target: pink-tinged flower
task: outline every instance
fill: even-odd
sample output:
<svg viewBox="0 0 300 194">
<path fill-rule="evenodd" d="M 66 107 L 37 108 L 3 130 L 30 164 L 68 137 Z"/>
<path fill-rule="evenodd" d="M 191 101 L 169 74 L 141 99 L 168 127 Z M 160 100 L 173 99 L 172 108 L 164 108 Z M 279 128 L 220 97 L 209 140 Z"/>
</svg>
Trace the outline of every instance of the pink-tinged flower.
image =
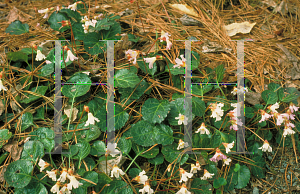
<svg viewBox="0 0 300 194">
<path fill-rule="evenodd" d="M 98 118 L 94 117 L 92 113 L 89 112 L 88 115 L 88 120 L 87 120 L 85 125 L 83 126 L 88 126 L 90 124 L 94 125 L 95 123 L 95 121 L 100 122 L 100 120 Z"/>
<path fill-rule="evenodd" d="M 231 143 L 222 143 L 226 150 L 227 155 L 231 150 L 229 149 L 232 149 L 234 146 L 234 141 Z"/>
<path fill-rule="evenodd" d="M 83 2 L 79 1 L 77 2 L 75 2 L 75 3 L 68 6 L 68 9 L 70 9 L 74 11 L 76 11 L 77 7 L 77 4 L 81 4 Z"/>
<path fill-rule="evenodd" d="M 221 149 L 217 148 L 216 151 L 215 155 L 211 158 L 210 159 L 211 161 L 216 162 L 220 160 L 228 158 L 219 150 Z"/>
<path fill-rule="evenodd" d="M 201 176 L 201 180 L 207 180 L 208 178 L 212 178 L 214 174 L 213 173 L 209 173 L 205 168 L 204 170 L 204 174 L 202 178 Z"/>
<path fill-rule="evenodd" d="M 45 55 L 40 52 L 42 51 L 38 50 L 37 49 L 37 54 L 35 60 L 37 61 L 41 61 L 45 59 L 46 59 Z"/>
<path fill-rule="evenodd" d="M 78 181 L 75 176 L 73 176 L 67 175 L 67 176 L 70 181 L 69 185 L 68 183 L 67 186 L 68 190 L 72 190 L 72 187 L 75 189 L 82 185 L 84 185 Z"/>
<path fill-rule="evenodd" d="M 50 191 L 53 193 L 60 194 L 60 189 L 59 191 L 60 186 L 60 182 L 58 182 L 60 181 L 56 182 L 56 184 L 52 187 Z"/>
<path fill-rule="evenodd" d="M 291 101 L 289 108 L 292 114 L 294 111 L 298 111 L 298 109 L 300 107 L 296 107 Z"/>
<path fill-rule="evenodd" d="M 180 56 L 182 60 L 181 60 L 178 58 L 175 59 L 176 66 L 175 64 L 173 67 L 174 68 L 178 67 L 178 68 L 187 66 L 186 65 L 186 60 L 183 55 L 180 55 Z"/>
<path fill-rule="evenodd" d="M 59 179 L 57 180 L 61 182 L 65 182 L 66 178 L 68 173 L 67 168 L 63 168 Z"/>
<path fill-rule="evenodd" d="M 185 142 L 180 139 L 178 145 L 177 150 L 179 150 L 183 148 L 188 146 L 188 142 L 185 143 Z"/>
<path fill-rule="evenodd" d="M 285 138 L 288 134 L 289 135 L 295 134 L 295 130 L 294 132 L 290 127 L 285 126 L 283 135 Z"/>
<path fill-rule="evenodd" d="M 220 121 L 222 116 L 223 116 L 224 112 L 221 107 L 225 106 L 224 105 L 223 103 L 217 103 L 219 104 L 215 103 L 211 103 L 209 108 L 211 109 L 212 113 L 211 117 L 216 118 L 216 121 Z"/>
<path fill-rule="evenodd" d="M 159 38 L 160 40 L 160 42 L 166 41 L 167 43 L 166 49 L 169 50 L 171 48 L 172 44 L 170 40 L 169 41 L 169 37 L 172 36 L 168 33 L 163 32 L 165 31 L 161 31 L 161 37 Z"/>
<path fill-rule="evenodd" d="M 187 190 L 187 186 L 183 183 L 180 190 L 175 194 L 190 194 L 192 193 Z"/>
<path fill-rule="evenodd" d="M 45 13 L 44 18 L 43 16 L 44 19 L 48 18 L 48 12 L 51 10 L 48 8 L 42 10 L 38 10 L 38 13 Z"/>
<path fill-rule="evenodd" d="M 281 114 L 281 116 L 283 116 L 286 120 L 290 120 L 288 119 L 293 120 L 296 118 L 294 116 L 296 115 L 292 114 L 291 110 L 289 108 L 286 113 Z"/>
<path fill-rule="evenodd" d="M 205 134 L 209 135 L 210 134 L 209 130 L 205 127 L 205 123 L 203 122 L 200 127 L 201 128 L 197 128 L 199 129 L 194 133 L 199 133 L 200 131 L 200 134 Z"/>
<path fill-rule="evenodd" d="M 150 58 L 144 58 L 144 61 L 147 63 L 149 63 L 149 69 L 152 69 L 153 67 L 153 65 L 157 58 L 156 57 L 152 57 Z"/>
<path fill-rule="evenodd" d="M 166 41 L 167 43 L 166 50 L 170 50 L 172 45 L 172 43 L 168 38 Z"/>
<path fill-rule="evenodd" d="M 182 181 L 187 182 L 189 177 L 190 179 L 193 175 L 193 173 L 189 173 L 187 172 L 182 168 L 179 169 L 181 177 L 181 178 L 179 182 L 180 184 Z"/>
<path fill-rule="evenodd" d="M 232 125 L 231 124 L 230 129 L 232 129 L 236 131 L 238 130 L 238 126 L 236 125 L 242 126 L 243 122 L 242 124 L 241 119 L 236 118 L 235 119 L 231 120 L 230 121 Z M 238 120 L 234 120 L 236 119 L 237 119 Z"/>
<path fill-rule="evenodd" d="M 45 64 L 51 64 L 52 62 L 48 60 L 44 61 L 47 63 Z"/>
<path fill-rule="evenodd" d="M 141 192 L 143 194 L 147 193 L 150 194 L 154 193 L 154 190 L 152 189 L 151 188 L 148 181 L 146 183 L 145 181 L 144 188 L 139 190 L 139 192 Z"/>
<path fill-rule="evenodd" d="M 178 125 L 182 125 L 180 124 L 184 123 L 184 125 L 187 125 L 188 118 L 183 115 L 182 116 L 180 112 L 178 117 L 175 117 L 175 119 L 178 119 Z"/>
<path fill-rule="evenodd" d="M 285 126 L 288 127 L 294 128 L 296 126 L 294 124 L 289 121 L 286 121 Z"/>
<path fill-rule="evenodd" d="M 96 19 L 100 20 L 104 18 L 102 18 L 103 16 L 102 12 L 101 14 L 97 15 L 99 16 L 94 16 L 95 21 Z"/>
<path fill-rule="evenodd" d="M 279 113 L 274 109 L 278 109 L 279 108 L 279 104 L 277 102 L 273 105 L 271 105 L 268 107 L 269 111 L 270 109 L 272 113 Z"/>
<path fill-rule="evenodd" d="M 197 161 L 196 165 L 192 164 L 191 165 L 191 169 L 190 173 L 197 173 L 197 170 L 199 170 L 200 172 L 201 168 L 199 162 Z"/>
<path fill-rule="evenodd" d="M 68 62 L 69 60 L 73 61 L 79 59 L 77 57 L 72 54 L 71 50 L 68 50 L 67 53 L 67 57 L 65 62 Z"/>
<path fill-rule="evenodd" d="M 61 188 L 60 193 L 61 194 L 71 194 L 71 191 L 67 188 L 67 184 L 66 184 Z"/>
<path fill-rule="evenodd" d="M 277 120 L 276 124 L 279 126 L 284 122 L 283 116 L 280 114 L 275 112 L 273 115 L 274 115 L 274 116 Z"/>
<path fill-rule="evenodd" d="M 50 164 L 46 162 L 42 159 L 40 159 L 38 164 L 40 167 L 40 172 L 41 172 L 46 168 L 49 166 L 50 166 Z"/>
<path fill-rule="evenodd" d="M 126 174 L 116 165 L 115 163 L 111 172 L 111 177 L 116 176 L 114 177 L 119 178 L 120 173 L 122 175 Z"/>
<path fill-rule="evenodd" d="M 259 110 L 261 111 L 261 115 L 262 117 L 260 121 L 258 122 L 260 123 L 273 116 L 268 114 L 263 110 Z"/>
<path fill-rule="evenodd" d="M 262 149 L 263 152 L 269 151 L 267 152 L 272 152 L 272 148 L 266 139 L 262 147 L 261 147 L 257 149 Z"/>
<path fill-rule="evenodd" d="M 56 177 L 57 173 L 58 175 L 58 170 L 52 170 L 50 171 L 46 171 L 46 172 L 48 176 L 48 177 L 52 179 L 52 181 L 56 181 L 57 180 Z"/>
<path fill-rule="evenodd" d="M 138 56 L 139 52 L 139 51 L 134 50 L 136 51 L 134 51 L 130 49 L 124 53 L 126 54 L 129 61 L 132 61 L 133 59 L 133 64 L 136 64 L 136 59 L 137 61 L 136 57 Z"/>
<path fill-rule="evenodd" d="M 223 166 L 228 165 L 229 166 L 231 161 L 233 161 L 229 158 L 225 159 L 223 159 L 223 163 L 224 161 Z"/>
<path fill-rule="evenodd" d="M 134 180 L 141 184 L 145 184 L 145 183 L 148 179 L 147 175 L 144 175 L 147 173 L 143 170 L 144 171 L 140 172 L 138 176 L 132 179 Z"/>
</svg>

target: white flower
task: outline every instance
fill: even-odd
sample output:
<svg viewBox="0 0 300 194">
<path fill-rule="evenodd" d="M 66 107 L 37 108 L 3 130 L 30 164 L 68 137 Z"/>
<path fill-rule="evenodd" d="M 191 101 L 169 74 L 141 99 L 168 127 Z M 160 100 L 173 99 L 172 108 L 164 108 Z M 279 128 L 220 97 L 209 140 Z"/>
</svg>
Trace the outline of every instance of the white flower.
<svg viewBox="0 0 300 194">
<path fill-rule="evenodd" d="M 166 50 L 170 50 L 171 46 L 172 46 L 172 42 L 168 39 L 166 41 L 167 43 Z"/>
<path fill-rule="evenodd" d="M 134 180 L 141 184 L 145 184 L 145 183 L 148 179 L 147 175 L 144 175 L 147 173 L 143 170 L 144 171 L 140 172 L 138 176 L 133 179 Z"/>
<path fill-rule="evenodd" d="M 225 106 L 223 105 L 225 104 L 221 103 L 216 104 L 218 103 L 213 103 L 212 105 L 211 103 L 210 109 L 212 110 L 212 114 L 211 117 L 216 118 L 216 121 L 220 121 L 222 116 L 223 116 L 224 112 L 221 107 Z"/>
<path fill-rule="evenodd" d="M 197 170 L 201 170 L 201 168 L 199 162 L 197 162 L 196 165 L 192 164 L 191 165 L 191 169 L 190 173 L 197 173 Z"/>
<path fill-rule="evenodd" d="M 160 42 L 161 42 L 165 41 L 169 39 L 169 36 L 172 36 L 168 33 L 163 32 L 165 31 L 161 31 L 161 33 Z"/>
<path fill-rule="evenodd" d="M 59 179 L 58 180 L 58 181 L 63 182 L 65 182 L 66 178 L 68 174 L 67 172 L 67 168 L 63 168 L 62 171 L 62 172 Z"/>
<path fill-rule="evenodd" d="M 56 184 L 52 187 L 50 191 L 53 193 L 61 194 L 60 193 L 59 189 L 60 185 L 60 182 L 58 182 L 60 181 L 56 182 Z"/>
<path fill-rule="evenodd" d="M 183 55 L 180 55 L 180 56 L 182 60 L 181 60 L 178 58 L 175 59 L 175 63 L 177 64 L 172 67 L 175 68 L 177 67 L 180 68 L 181 67 L 185 67 L 186 62 L 185 64 L 186 60 Z"/>
<path fill-rule="evenodd" d="M 167 171 L 170 172 L 171 170 L 171 168 L 172 164 L 169 164 L 167 168 Z"/>
<path fill-rule="evenodd" d="M 52 181 L 56 181 L 57 179 L 56 178 L 57 170 L 51 171 L 53 170 L 49 171 L 46 171 L 46 172 L 48 176 L 48 177 L 52 179 Z"/>
<path fill-rule="evenodd" d="M 50 9 L 48 8 L 42 10 L 38 10 L 38 13 L 45 13 L 44 17 L 42 18 L 46 19 L 48 17 L 48 13 Z"/>
<path fill-rule="evenodd" d="M 69 60 L 73 61 L 79 59 L 77 57 L 72 54 L 71 50 L 68 50 L 67 53 L 67 57 L 65 62 L 68 62 Z"/>
<path fill-rule="evenodd" d="M 92 22 L 91 20 L 90 25 L 92 25 L 94 28 L 97 22 L 97 20 L 92 19 Z"/>
<path fill-rule="evenodd" d="M 273 116 L 268 114 L 263 110 L 259 110 L 261 111 L 261 117 L 262 117 L 260 121 L 258 122 L 260 123 Z"/>
<path fill-rule="evenodd" d="M 152 69 L 153 67 L 154 62 L 156 61 L 156 57 L 152 57 L 150 58 L 144 58 L 144 61 L 147 63 L 149 63 L 149 69 Z"/>
<path fill-rule="evenodd" d="M 278 113 L 274 112 L 276 113 L 273 114 L 274 116 L 277 120 L 276 125 L 278 125 L 278 126 L 282 124 L 284 121 L 283 116 L 285 116 Z"/>
<path fill-rule="evenodd" d="M 180 139 L 178 145 L 177 150 L 181 149 L 185 147 L 188 147 L 188 142 L 185 143 L 185 142 Z"/>
<path fill-rule="evenodd" d="M 188 191 L 186 185 L 183 183 L 180 190 L 175 194 L 190 194 L 192 193 Z"/>
<path fill-rule="evenodd" d="M 200 127 L 201 128 L 197 128 L 199 129 L 194 133 L 199 133 L 200 131 L 200 134 L 205 134 L 209 135 L 211 133 L 209 131 L 205 126 L 204 122 L 203 122 Z"/>
<path fill-rule="evenodd" d="M 67 176 L 70 181 L 69 185 L 68 183 L 67 186 L 68 190 L 72 190 L 72 187 L 75 189 L 82 185 L 84 185 L 78 181 L 75 176 L 73 176 L 67 175 Z"/>
<path fill-rule="evenodd" d="M 268 107 L 273 113 L 278 113 L 275 109 L 279 108 L 279 104 L 276 102 L 275 104 Z"/>
<path fill-rule="evenodd" d="M 111 172 L 111 177 L 116 176 L 114 177 L 119 178 L 120 173 L 122 175 L 126 174 L 115 164 L 113 167 L 112 171 Z"/>
<path fill-rule="evenodd" d="M 136 57 L 138 56 L 138 51 L 134 51 L 130 49 L 124 53 L 126 54 L 129 61 L 133 60 L 133 64 L 136 64 L 136 59 L 137 61 Z"/>
<path fill-rule="evenodd" d="M 75 2 L 74 4 L 68 6 L 68 9 L 70 9 L 74 11 L 76 11 L 77 7 L 77 3 L 79 2 Z"/>
<path fill-rule="evenodd" d="M 266 139 L 262 147 L 261 147 L 257 149 L 262 149 L 263 152 L 269 151 L 267 152 L 272 152 L 272 148 Z"/>
<path fill-rule="evenodd" d="M 89 72 L 81 72 L 87 75 L 89 75 L 91 73 Z"/>
<path fill-rule="evenodd" d="M 300 107 L 297 107 L 292 103 L 291 102 L 289 108 L 292 114 L 294 110 L 297 111 L 298 111 L 298 108 Z"/>
<path fill-rule="evenodd" d="M 60 193 L 61 194 L 71 194 L 71 191 L 68 189 L 66 184 L 61 188 Z"/>
<path fill-rule="evenodd" d="M 238 90 L 235 86 L 234 89 L 231 93 L 234 95 L 239 94 L 243 94 L 245 90 L 246 91 L 248 92 L 248 89 L 243 87 L 242 87 L 239 89 Z"/>
<path fill-rule="evenodd" d="M 204 170 L 204 174 L 202 178 L 201 176 L 201 180 L 207 180 L 208 178 L 212 178 L 214 174 L 213 173 L 209 173 L 205 168 Z"/>
<path fill-rule="evenodd" d="M 89 20 L 87 16 L 84 16 L 83 18 L 82 16 L 81 23 L 85 23 L 86 21 L 90 21 Z"/>
<path fill-rule="evenodd" d="M 87 120 L 85 125 L 83 126 L 88 126 L 90 124 L 94 125 L 95 123 L 95 121 L 100 122 L 100 120 L 92 115 L 92 113 L 88 113 L 88 120 Z"/>
<path fill-rule="evenodd" d="M 50 164 L 46 162 L 42 159 L 40 159 L 38 164 L 40 167 L 40 172 L 41 172 L 46 168 L 49 166 L 50 166 Z"/>
<path fill-rule="evenodd" d="M 180 184 L 182 181 L 187 182 L 188 181 L 187 177 L 190 178 L 193 176 L 193 173 L 189 173 L 184 170 L 185 169 L 180 168 L 179 172 L 180 171 L 181 178 L 179 182 Z"/>
<path fill-rule="evenodd" d="M 117 143 L 111 144 L 113 143 L 108 143 L 108 145 L 106 149 L 106 153 L 110 154 L 112 157 L 116 157 L 114 156 L 121 153 L 120 151 L 116 149 L 117 145 Z"/>
<path fill-rule="evenodd" d="M 24 141 L 24 143 L 28 142 L 31 137 L 27 137 Z"/>
<path fill-rule="evenodd" d="M 288 134 L 289 135 L 295 134 L 295 130 L 294 132 L 290 127 L 285 126 L 283 135 L 285 138 Z"/>
<path fill-rule="evenodd" d="M 223 159 L 224 164 L 223 165 L 223 166 L 228 165 L 229 165 L 229 164 L 232 160 L 229 158 L 225 159 Z"/>
<path fill-rule="evenodd" d="M 139 190 L 139 192 L 143 192 L 141 193 L 143 194 L 147 193 L 150 194 L 154 193 L 154 190 L 150 188 L 150 186 L 148 182 L 149 181 L 147 181 L 144 186 L 144 188 Z"/>
<path fill-rule="evenodd" d="M 46 59 L 45 55 L 40 52 L 42 51 L 38 50 L 37 49 L 37 54 L 35 60 L 37 61 L 41 61 L 45 59 Z"/>
<path fill-rule="evenodd" d="M 231 143 L 222 143 L 226 149 L 226 153 L 228 154 L 231 150 L 229 149 L 232 149 L 234 146 L 234 141 Z"/>
<path fill-rule="evenodd" d="M 0 92 L 3 88 L 4 91 L 7 91 L 7 89 L 3 84 L 1 78 L 0 80 Z"/>
<path fill-rule="evenodd" d="M 84 33 L 88 33 L 89 31 L 88 32 L 89 28 L 89 23 L 88 25 L 84 24 L 82 24 L 82 25 L 84 29 Z"/>
<path fill-rule="evenodd" d="M 187 125 L 187 122 L 188 118 L 183 115 L 182 116 L 179 112 L 179 117 L 175 117 L 175 119 L 180 119 L 178 121 L 178 125 L 182 125 L 180 124 L 184 123 L 184 125 Z"/>
<path fill-rule="evenodd" d="M 44 61 L 47 63 L 45 64 L 51 64 L 52 62 L 48 60 Z"/>
</svg>

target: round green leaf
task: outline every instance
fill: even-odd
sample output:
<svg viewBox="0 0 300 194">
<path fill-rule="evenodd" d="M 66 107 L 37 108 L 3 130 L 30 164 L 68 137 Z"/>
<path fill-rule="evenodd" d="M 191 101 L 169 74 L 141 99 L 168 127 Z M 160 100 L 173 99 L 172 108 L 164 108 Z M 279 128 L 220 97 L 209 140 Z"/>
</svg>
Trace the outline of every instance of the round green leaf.
<svg viewBox="0 0 300 194">
<path fill-rule="evenodd" d="M 156 156 L 159 152 L 159 148 L 156 146 L 154 147 L 150 150 L 149 149 L 152 147 L 145 147 L 138 145 L 134 143 L 133 143 L 132 147 L 134 151 L 137 154 L 141 154 L 139 153 L 146 152 L 143 154 L 142 154 L 139 156 L 146 158 L 152 158 L 156 157 Z M 150 151 L 145 152 L 147 149 L 148 150 L 149 150 Z"/>
<path fill-rule="evenodd" d="M 16 62 L 17 61 L 23 61 L 27 63 L 28 63 L 28 55 L 25 53 L 21 51 L 16 51 L 18 52 L 10 52 L 6 54 L 8 59 Z"/>
<path fill-rule="evenodd" d="M 2 148 L 2 146 L 6 144 L 6 141 L 7 143 L 10 138 L 11 138 L 12 134 L 8 129 L 3 129 L 1 130 L 0 131 L 0 140 L 1 138 L 0 144 L 0 148 Z"/>
<path fill-rule="evenodd" d="M 170 70 L 170 71 L 172 75 L 176 75 L 185 74 L 185 68 L 179 67 L 181 68 L 175 67 L 176 68 L 172 67 L 176 64 L 168 63 Z M 167 72 L 169 72 L 169 70 L 166 65 L 165 70 Z"/>
<path fill-rule="evenodd" d="M 21 24 L 23 23 L 18 20 L 17 20 L 13 22 L 6 28 L 5 32 L 10 34 L 13 35 L 18 35 L 29 32 L 29 25 L 27 24 Z"/>
<path fill-rule="evenodd" d="M 292 101 L 297 99 L 300 95 L 300 92 L 295 88 L 280 88 L 277 92 L 280 102 L 281 101 L 288 103 Z"/>
<path fill-rule="evenodd" d="M 170 110 L 170 105 L 168 101 L 169 100 L 164 100 L 160 101 L 156 99 L 152 98 L 148 98 L 143 105 L 142 110 L 142 114 L 144 119 L 151 123 L 155 124 L 156 123 L 160 123 L 165 119 L 167 115 Z"/>
<path fill-rule="evenodd" d="M 276 93 L 277 92 L 274 92 L 270 90 L 266 90 L 264 91 L 263 91 L 261 95 L 263 99 L 266 103 L 267 104 L 274 104 L 278 101 L 278 97 Z"/>
<path fill-rule="evenodd" d="M 206 180 L 202 180 L 199 178 L 195 178 L 192 182 L 190 191 L 194 192 L 196 194 L 212 194 L 212 185 Z"/>
<path fill-rule="evenodd" d="M 115 77 L 115 87 L 128 88 L 128 87 L 133 88 L 140 82 L 140 80 L 138 76 L 132 72 L 127 69 L 122 69 L 118 71 L 117 71 L 114 77 Z"/>
<path fill-rule="evenodd" d="M 152 158 L 148 160 L 151 164 L 157 165 L 162 164 L 164 160 L 164 156 L 160 153 L 154 158 Z"/>
<path fill-rule="evenodd" d="M 63 14 L 58 12 L 58 14 L 56 11 L 52 13 L 48 20 L 48 22 L 50 25 L 50 26 L 53 30 L 62 32 L 68 29 L 69 27 L 65 26 L 67 27 L 62 27 L 62 23 L 60 23 L 64 20 L 68 20 L 66 16 Z"/>
<path fill-rule="evenodd" d="M 131 128 L 131 134 L 133 138 L 132 140 L 139 145 L 144 146 L 151 146 L 155 144 L 155 137 L 154 130 L 154 126 L 146 121 L 142 120 L 138 122 Z"/>
<path fill-rule="evenodd" d="M 204 114 L 206 109 L 205 105 L 205 101 L 204 103 L 200 98 L 194 97 L 192 97 L 192 107 L 193 113 L 197 116 L 202 117 Z"/>
<path fill-rule="evenodd" d="M 176 162 L 177 164 L 180 160 L 180 165 L 182 165 L 186 162 L 189 157 L 189 155 L 188 154 L 180 154 L 180 151 L 181 150 L 177 150 L 178 145 L 175 143 L 173 143 L 173 144 L 165 146 L 163 146 L 161 151 L 164 156 L 166 160 L 167 161 L 171 163 L 176 160 Z M 179 157 L 179 153 L 180 155 Z"/>
<path fill-rule="evenodd" d="M 73 156 L 73 159 L 79 159 L 81 160 L 88 156 L 88 155 L 90 152 L 91 147 L 90 146 L 88 142 L 84 141 L 81 142 L 74 145 L 77 146 L 79 150 L 77 155 Z"/>
<path fill-rule="evenodd" d="M 106 151 L 106 147 L 105 143 L 99 140 L 98 140 L 94 142 L 91 148 L 90 153 L 91 155 L 98 156 L 103 155 Z"/>
<path fill-rule="evenodd" d="M 55 135 L 54 131 L 52 129 L 44 127 L 40 127 L 42 128 L 39 128 L 36 130 L 30 133 L 30 135 L 34 135 L 30 138 L 35 139 L 43 139 L 45 138 L 50 139 L 54 139 Z"/>
<path fill-rule="evenodd" d="M 227 183 L 226 179 L 222 177 L 219 178 L 214 180 L 213 185 L 215 189 L 217 189 L 221 187 L 222 186 L 226 185 Z"/>
<path fill-rule="evenodd" d="M 178 125 L 178 120 L 174 118 L 179 116 L 179 112 L 180 114 L 184 114 L 184 99 L 182 98 L 178 98 L 175 100 L 170 102 L 171 107 L 170 112 L 168 116 L 168 120 L 171 125 Z"/>
<path fill-rule="evenodd" d="M 227 180 L 226 178 L 227 183 L 224 187 L 225 190 L 228 191 L 232 191 L 237 183 L 238 179 L 237 173 L 234 172 L 233 168 L 231 168 L 227 176 Z"/>
<path fill-rule="evenodd" d="M 120 94 L 121 92 L 121 98 L 123 99 L 127 99 L 130 95 L 130 99 L 134 99 L 132 100 L 138 99 L 144 94 L 146 89 L 149 87 L 149 83 L 145 81 L 145 78 L 137 87 L 135 91 L 133 92 L 131 88 L 130 89 L 128 88 L 119 88 L 118 90 Z M 146 93 L 150 94 L 148 93 L 152 90 L 149 90 Z"/>
<path fill-rule="evenodd" d="M 215 130 L 215 132 L 212 138 L 212 147 L 217 147 L 221 145 L 223 141 L 224 143 L 229 142 L 228 139 L 229 137 L 227 136 L 229 135 L 218 130 Z"/>
<path fill-rule="evenodd" d="M 249 182 L 250 178 L 250 171 L 248 167 L 244 165 L 241 165 L 240 169 L 237 173 L 238 177 L 237 175 L 238 182 L 237 180 L 237 185 L 234 187 L 237 189 L 241 189 L 245 187 L 246 187 Z"/>
<path fill-rule="evenodd" d="M 158 125 L 157 125 L 153 128 L 154 134 L 153 133 L 155 143 L 164 145 L 168 145 L 173 143 L 174 141 L 173 132 L 172 128 L 166 125 L 162 124 Z"/>
<path fill-rule="evenodd" d="M 24 159 L 36 161 L 38 157 L 39 158 L 42 158 L 44 155 L 44 148 L 43 144 L 39 141 L 37 140 L 33 140 L 35 141 L 29 141 L 24 144 L 23 153 L 22 151 L 21 159 Z"/>
<path fill-rule="evenodd" d="M 45 186 L 41 183 L 39 183 L 35 181 L 31 181 L 30 184 L 29 183 L 26 187 L 19 189 L 20 188 L 15 189 L 15 190 L 14 194 L 48 194 L 48 192 Z"/>
<path fill-rule="evenodd" d="M 34 125 L 33 122 L 33 115 L 31 113 L 27 112 L 26 112 L 22 115 L 21 120 L 22 124 L 21 125 L 21 131 L 23 131 L 30 127 L 30 126 Z"/>
<path fill-rule="evenodd" d="M 91 181 L 97 184 L 98 182 L 98 173 L 94 171 L 88 171 L 84 173 L 83 178 Z M 88 182 L 82 179 L 80 179 L 79 182 L 84 184 L 81 186 L 83 187 L 87 187 L 94 186 L 94 184 Z"/>
<path fill-rule="evenodd" d="M 68 153 L 70 154 L 61 154 L 64 155 L 66 157 L 71 157 L 77 154 L 79 149 L 76 145 L 70 145 L 70 149 L 68 150 L 63 150 L 63 152 Z"/>
<path fill-rule="evenodd" d="M 74 75 L 66 82 L 69 83 L 76 83 L 76 85 L 67 85 L 63 86 L 62 90 L 62 94 L 67 97 L 70 98 L 82 96 L 86 94 L 90 89 L 91 85 L 87 83 L 92 83 L 91 80 L 88 75 L 87 75 L 83 73 L 78 73 Z M 81 82 L 82 84 L 82 85 L 80 84 Z"/>
<path fill-rule="evenodd" d="M 122 194 L 132 194 L 133 192 L 129 184 L 128 186 L 124 181 L 118 180 L 114 180 L 109 183 L 109 186 L 105 187 L 102 192 L 106 194 L 117 194 L 115 193 Z"/>
<path fill-rule="evenodd" d="M 96 192 L 98 193 L 103 188 L 105 184 L 108 184 L 112 181 L 110 177 L 104 173 L 99 173 L 98 176 L 98 184 L 94 187 Z"/>
<path fill-rule="evenodd" d="M 124 112 L 124 108 L 123 108 L 119 105 L 115 105 L 115 113 L 114 117 L 115 123 L 115 130 L 118 130 L 122 128 L 128 120 L 129 119 L 129 115 L 126 111 L 126 109 Z"/>
<path fill-rule="evenodd" d="M 22 160 L 18 160 L 9 164 L 4 174 L 4 178 L 7 182 L 10 185 L 16 188 L 22 188 L 28 185 L 31 180 L 31 175 L 30 175 L 33 169 L 33 167 L 32 163 L 28 160 L 24 160 L 20 159 Z"/>
<path fill-rule="evenodd" d="M 82 21 L 81 20 L 81 15 L 76 11 L 72 11 L 74 10 L 63 8 L 65 9 L 62 9 L 58 12 L 65 13 L 68 17 L 73 18 L 78 22 Z"/>
<path fill-rule="evenodd" d="M 45 64 L 42 68 L 40 72 L 41 72 L 40 76 L 46 76 L 51 75 L 54 71 L 55 67 L 54 69 L 55 64 L 51 62 L 50 64 Z"/>
<path fill-rule="evenodd" d="M 132 147 L 132 143 L 130 139 L 126 139 L 123 135 L 119 140 L 117 146 L 118 147 L 119 147 L 123 154 L 128 154 L 130 151 Z"/>
</svg>

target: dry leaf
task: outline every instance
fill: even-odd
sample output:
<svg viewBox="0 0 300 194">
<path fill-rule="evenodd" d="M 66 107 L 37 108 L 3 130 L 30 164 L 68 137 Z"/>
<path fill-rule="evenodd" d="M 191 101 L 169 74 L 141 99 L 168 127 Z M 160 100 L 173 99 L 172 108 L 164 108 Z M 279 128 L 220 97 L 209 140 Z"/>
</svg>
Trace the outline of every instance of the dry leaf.
<svg viewBox="0 0 300 194">
<path fill-rule="evenodd" d="M 75 107 L 73 107 L 72 111 L 73 111 L 71 123 L 72 122 L 75 120 L 76 120 L 78 112 L 78 109 Z M 68 117 L 69 118 L 70 118 L 71 110 L 71 105 L 66 105 L 68 106 L 65 106 L 64 112 Z"/>
<path fill-rule="evenodd" d="M 99 165 L 99 170 L 102 172 L 106 173 L 106 170 L 107 170 L 108 175 L 109 177 L 113 166 L 115 165 L 113 164 L 117 164 L 119 168 L 120 168 L 125 161 L 126 161 L 127 157 L 122 156 L 122 153 L 121 155 L 116 158 L 117 159 L 112 159 L 107 161 L 107 165 L 105 160 L 100 162 Z M 107 167 L 107 169 L 106 169 L 106 165 Z"/>
<path fill-rule="evenodd" d="M 19 147 L 18 144 L 18 142 L 17 141 L 13 141 L 12 143 L 4 145 L 3 148 L 5 151 L 10 152 L 11 156 L 14 161 L 19 160 L 23 149 L 23 147 Z"/>
<path fill-rule="evenodd" d="M 185 14 L 180 18 L 179 19 L 182 23 L 183 25 L 188 26 L 197 26 L 201 25 L 201 22 L 198 21 L 192 18 Z"/>
<path fill-rule="evenodd" d="M 255 24 L 256 24 L 256 22 L 252 24 L 251 24 L 248 22 L 245 22 L 241 23 L 235 23 L 228 25 L 227 25 L 224 27 L 227 32 L 228 36 L 233 36 L 237 34 L 238 33 L 240 33 L 245 34 L 250 33 L 250 32 Z"/>
<path fill-rule="evenodd" d="M 17 106 L 17 104 L 15 103 L 15 101 L 12 101 L 10 102 L 10 105 L 12 109 L 13 110 L 19 113 L 22 112 L 21 109 Z M 1 103 L 0 103 L 0 107 L 1 107 Z M 0 111 L 1 112 L 1 110 Z M 1 108 L 0 108 L 1 109 Z"/>
<path fill-rule="evenodd" d="M 275 8 L 277 5 L 273 0 L 265 0 L 261 2 L 271 7 Z"/>
<path fill-rule="evenodd" d="M 275 13 L 282 13 L 280 14 L 285 15 L 288 11 L 288 6 L 286 2 L 284 1 L 282 1 L 274 10 Z"/>
<path fill-rule="evenodd" d="M 0 182 L 2 182 L 6 179 L 4 179 L 4 174 L 6 170 L 7 166 L 2 166 L 2 168 L 0 168 Z M 1 194 L 2 191 L 0 191 L 0 194 Z"/>
<path fill-rule="evenodd" d="M 254 105 L 259 104 L 260 104 L 261 99 L 262 101 L 261 95 L 260 93 L 252 92 L 246 92 L 245 95 L 245 101 L 250 104 L 254 106 Z"/>
<path fill-rule="evenodd" d="M 185 13 L 193 16 L 198 17 L 198 13 L 191 7 L 185 4 L 169 4 L 172 8 L 176 9 Z"/>
<path fill-rule="evenodd" d="M 3 103 L 1 99 L 0 101 L 0 115 L 2 115 L 3 111 L 4 113 L 5 108 Z"/>
<path fill-rule="evenodd" d="M 22 17 L 24 16 L 21 16 L 25 14 L 21 14 L 23 13 L 15 7 L 13 7 L 13 10 L 12 8 L 7 16 L 7 19 L 9 23 L 10 23 L 16 20 L 21 20 L 19 21 L 24 22 L 28 20 L 28 16 Z"/>
</svg>

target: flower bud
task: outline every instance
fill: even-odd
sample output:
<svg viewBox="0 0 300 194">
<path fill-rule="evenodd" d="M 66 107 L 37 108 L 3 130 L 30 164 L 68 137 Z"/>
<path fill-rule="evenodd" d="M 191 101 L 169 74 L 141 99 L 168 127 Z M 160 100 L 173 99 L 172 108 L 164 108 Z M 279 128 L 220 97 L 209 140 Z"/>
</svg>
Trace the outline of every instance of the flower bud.
<svg viewBox="0 0 300 194">
<path fill-rule="evenodd" d="M 89 111 L 89 107 L 84 105 L 84 111 L 88 113 Z"/>
</svg>

